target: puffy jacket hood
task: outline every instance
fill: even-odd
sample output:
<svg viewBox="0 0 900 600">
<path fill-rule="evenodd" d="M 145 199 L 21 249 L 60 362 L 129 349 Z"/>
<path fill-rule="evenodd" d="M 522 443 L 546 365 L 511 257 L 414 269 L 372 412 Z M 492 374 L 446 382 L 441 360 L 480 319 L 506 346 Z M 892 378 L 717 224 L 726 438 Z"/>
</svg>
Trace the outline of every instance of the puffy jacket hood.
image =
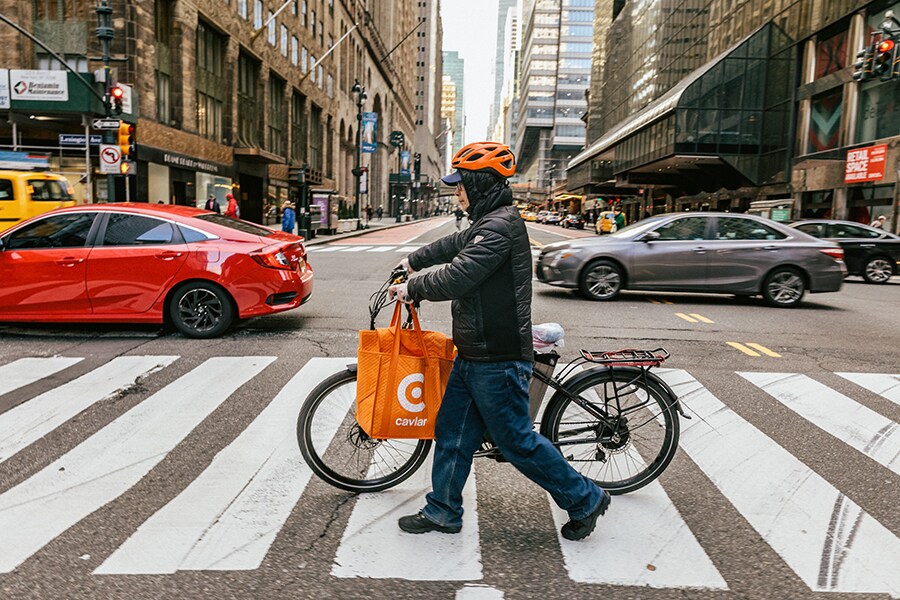
<svg viewBox="0 0 900 600">
<path fill-rule="evenodd" d="M 489 171 L 475 171 L 459 170 L 469 201 L 469 213 L 473 222 L 477 222 L 483 216 L 500 207 L 514 204 L 511 190 L 506 179 Z"/>
</svg>

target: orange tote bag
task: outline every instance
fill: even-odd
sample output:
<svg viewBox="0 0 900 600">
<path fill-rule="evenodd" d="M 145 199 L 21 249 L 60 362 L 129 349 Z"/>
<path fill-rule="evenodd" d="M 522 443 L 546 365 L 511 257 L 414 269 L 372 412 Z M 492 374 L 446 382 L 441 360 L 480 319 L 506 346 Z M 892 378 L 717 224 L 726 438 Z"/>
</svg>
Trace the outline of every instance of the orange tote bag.
<svg viewBox="0 0 900 600">
<path fill-rule="evenodd" d="M 410 307 L 413 329 L 402 328 L 402 304 L 397 303 L 390 326 L 386 328 L 359 331 L 356 418 L 361 427 L 370 437 L 378 439 L 433 439 L 435 422 L 455 355 L 455 348 L 451 339 L 441 333 L 422 330 L 415 309 Z"/>
</svg>

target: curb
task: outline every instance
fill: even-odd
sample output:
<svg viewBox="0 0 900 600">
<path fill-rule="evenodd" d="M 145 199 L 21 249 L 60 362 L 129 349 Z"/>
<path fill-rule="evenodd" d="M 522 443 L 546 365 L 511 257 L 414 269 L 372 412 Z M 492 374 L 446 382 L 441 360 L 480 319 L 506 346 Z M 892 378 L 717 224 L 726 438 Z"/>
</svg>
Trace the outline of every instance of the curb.
<svg viewBox="0 0 900 600">
<path fill-rule="evenodd" d="M 418 222 L 422 222 L 441 217 L 428 217 L 407 222 L 396 223 L 388 225 L 380 225 L 376 227 L 338 234 L 332 235 L 323 234 L 317 236 L 311 240 L 304 240 L 304 246 L 313 246 L 353 237 L 357 237 L 363 235 L 374 232 L 407 225 Z"/>
</svg>

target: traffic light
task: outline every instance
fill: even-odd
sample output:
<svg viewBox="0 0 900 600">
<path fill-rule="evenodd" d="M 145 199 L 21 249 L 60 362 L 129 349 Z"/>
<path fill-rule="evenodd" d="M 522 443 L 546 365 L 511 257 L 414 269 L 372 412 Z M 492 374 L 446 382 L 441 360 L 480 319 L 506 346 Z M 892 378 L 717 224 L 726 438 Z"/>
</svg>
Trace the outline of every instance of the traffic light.
<svg viewBox="0 0 900 600">
<path fill-rule="evenodd" d="M 135 125 L 124 122 L 120 124 L 118 132 L 118 142 L 123 160 L 126 158 L 134 159 L 136 152 L 136 144 L 135 137 L 136 129 Z"/>
<path fill-rule="evenodd" d="M 124 91 L 121 87 L 117 86 L 113 86 L 110 90 L 113 111 L 118 115 L 122 114 L 123 110 L 123 101 Z"/>
<path fill-rule="evenodd" d="M 127 160 L 122 160 L 120 164 L 120 175 L 130 175 L 134 174 L 135 170 L 135 162 Z"/>
<path fill-rule="evenodd" d="M 897 52 L 897 46 L 891 34 L 885 34 L 880 41 L 875 44 L 874 56 L 872 63 L 872 77 L 879 77 L 884 81 L 890 80 L 894 75 L 894 65 Z"/>
<path fill-rule="evenodd" d="M 854 65 L 853 79 L 859 81 L 865 81 L 873 77 L 872 70 L 875 48 L 875 44 L 872 44 L 857 53 L 857 60 Z"/>
<path fill-rule="evenodd" d="M 421 170 L 421 154 L 417 152 L 418 153 L 414 153 L 414 173 L 416 178 L 418 178 L 420 174 Z"/>
</svg>

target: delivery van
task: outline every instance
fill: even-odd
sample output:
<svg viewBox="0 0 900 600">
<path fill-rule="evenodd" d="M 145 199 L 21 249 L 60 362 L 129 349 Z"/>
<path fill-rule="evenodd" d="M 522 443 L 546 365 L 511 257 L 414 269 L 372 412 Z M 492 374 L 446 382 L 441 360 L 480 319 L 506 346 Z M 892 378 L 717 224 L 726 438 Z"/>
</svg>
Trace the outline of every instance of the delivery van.
<svg viewBox="0 0 900 600">
<path fill-rule="evenodd" d="M 65 177 L 57 174 L 36 171 L 0 170 L 0 231 L 6 230 L 21 221 L 57 208 L 76 205 L 73 195 L 74 190 Z"/>
</svg>

